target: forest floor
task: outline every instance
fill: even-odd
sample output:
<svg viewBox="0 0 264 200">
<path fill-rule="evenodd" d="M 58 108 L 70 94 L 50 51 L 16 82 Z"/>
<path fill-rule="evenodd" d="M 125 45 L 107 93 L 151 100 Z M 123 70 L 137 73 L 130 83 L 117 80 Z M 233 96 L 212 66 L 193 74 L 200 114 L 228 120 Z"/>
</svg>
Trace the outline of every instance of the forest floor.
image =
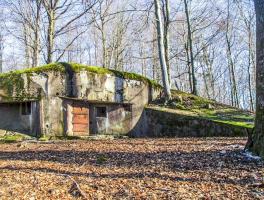
<svg viewBox="0 0 264 200">
<path fill-rule="evenodd" d="M 0 199 L 74 199 L 78 198 L 83 199 L 264 199 L 264 162 L 259 159 L 248 156 L 243 150 L 247 139 L 241 138 L 212 138 L 208 139 L 202 138 L 198 139 L 186 138 L 174 139 L 124 139 L 110 140 L 76 141 L 32 142 L 24 142 L 8 144 L 0 144 Z"/>
</svg>

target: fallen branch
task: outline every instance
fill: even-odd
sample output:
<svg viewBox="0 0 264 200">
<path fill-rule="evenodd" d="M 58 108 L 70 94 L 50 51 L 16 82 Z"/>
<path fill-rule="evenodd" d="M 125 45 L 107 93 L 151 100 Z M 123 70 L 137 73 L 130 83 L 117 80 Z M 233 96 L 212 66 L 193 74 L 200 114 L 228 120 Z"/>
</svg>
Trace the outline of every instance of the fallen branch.
<svg viewBox="0 0 264 200">
<path fill-rule="evenodd" d="M 83 191 L 82 190 L 79 185 L 75 180 L 74 178 L 69 175 L 65 174 L 61 174 L 69 178 L 73 183 L 69 191 L 72 195 L 76 196 L 81 197 L 84 199 L 88 199 L 86 193 Z"/>
</svg>

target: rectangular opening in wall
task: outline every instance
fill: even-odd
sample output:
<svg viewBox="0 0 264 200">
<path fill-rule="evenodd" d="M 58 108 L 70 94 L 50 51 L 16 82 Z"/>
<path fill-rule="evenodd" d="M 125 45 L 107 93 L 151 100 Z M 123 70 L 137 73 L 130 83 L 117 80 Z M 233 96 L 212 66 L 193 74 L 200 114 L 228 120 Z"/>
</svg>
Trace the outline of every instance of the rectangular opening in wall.
<svg viewBox="0 0 264 200">
<path fill-rule="evenodd" d="M 31 115 L 31 102 L 24 102 L 20 104 L 21 108 L 21 115 Z"/>
<path fill-rule="evenodd" d="M 107 117 L 106 107 L 96 107 L 96 117 L 100 117 L 105 118 Z"/>
<path fill-rule="evenodd" d="M 132 112 L 132 105 L 124 105 L 124 111 L 128 112 Z"/>
</svg>

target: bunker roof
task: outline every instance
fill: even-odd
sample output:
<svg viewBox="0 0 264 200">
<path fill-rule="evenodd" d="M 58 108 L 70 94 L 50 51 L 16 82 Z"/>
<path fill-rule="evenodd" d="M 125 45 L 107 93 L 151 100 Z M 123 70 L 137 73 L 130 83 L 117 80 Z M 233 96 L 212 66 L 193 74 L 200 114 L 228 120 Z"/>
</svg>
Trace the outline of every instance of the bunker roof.
<svg viewBox="0 0 264 200">
<path fill-rule="evenodd" d="M 117 70 L 110 69 L 94 66 L 89 66 L 81 64 L 75 63 L 70 63 L 60 62 L 58 63 L 53 63 L 37 67 L 24 69 L 22 70 L 11 71 L 7 73 L 4 73 L 0 74 L 0 79 L 10 78 L 10 77 L 14 76 L 18 76 L 24 74 L 34 74 L 32 73 L 38 74 L 46 72 L 54 71 L 63 72 L 68 72 L 77 73 L 81 71 L 87 71 L 92 73 L 101 74 L 109 74 L 118 77 L 131 80 L 136 80 L 146 82 L 150 84 L 151 86 L 159 88 L 162 86 L 155 81 L 147 78 L 141 75 L 134 73 L 117 71 Z"/>
</svg>

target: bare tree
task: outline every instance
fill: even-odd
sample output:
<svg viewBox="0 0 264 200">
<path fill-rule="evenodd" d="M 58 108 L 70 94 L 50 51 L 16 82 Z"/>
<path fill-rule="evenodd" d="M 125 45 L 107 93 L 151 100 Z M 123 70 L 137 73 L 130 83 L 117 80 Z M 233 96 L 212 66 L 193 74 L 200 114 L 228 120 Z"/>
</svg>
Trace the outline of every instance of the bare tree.
<svg viewBox="0 0 264 200">
<path fill-rule="evenodd" d="M 53 55 L 55 50 L 54 47 L 56 38 L 76 28 L 75 26 L 72 26 L 76 21 L 85 16 L 85 15 L 96 3 L 96 1 L 87 2 L 84 6 L 79 6 L 80 9 L 79 12 L 74 15 L 67 20 L 63 20 L 62 25 L 57 27 L 56 22 L 58 21 L 66 18 L 65 15 L 69 13 L 76 5 L 76 4 L 81 2 L 70 0 L 43 0 L 42 3 L 45 9 L 48 21 L 47 34 L 46 32 L 47 38 L 47 53 L 46 63 L 50 63 L 54 61 Z M 57 57 L 57 61 L 58 60 L 63 56 L 66 50 L 79 36 L 85 32 L 86 31 L 82 31 L 76 35 L 66 46 Z"/>
<path fill-rule="evenodd" d="M 110 9 L 113 3 L 113 0 L 99 0 L 98 5 L 99 3 L 98 7 L 93 9 L 93 12 L 95 20 L 95 26 L 99 31 L 101 36 L 102 46 L 102 63 L 103 67 L 109 67 L 108 51 L 106 33 L 106 26 L 108 22 L 114 18 L 114 16 L 110 16 Z M 98 19 L 97 17 L 98 15 Z"/>
<path fill-rule="evenodd" d="M 21 30 L 21 35 L 14 35 L 15 37 L 21 41 L 24 47 L 25 57 L 25 64 L 28 68 L 29 66 L 33 67 L 39 65 L 40 57 L 39 58 L 40 48 L 40 31 L 41 9 L 41 0 L 31 1 L 33 0 L 19 0 L 12 2 L 8 2 L 13 14 L 11 17 L 14 22 L 18 24 Z M 10 32 L 14 32 L 11 29 Z"/>
<path fill-rule="evenodd" d="M 257 58 L 256 66 L 257 72 L 257 82 L 256 87 L 257 97 L 256 110 L 255 129 L 253 135 L 249 138 L 247 147 L 255 153 L 260 156 L 264 157 L 264 77 L 263 79 L 264 73 L 264 31 L 263 33 L 264 27 L 264 1 L 262 0 L 254 0 L 255 4 L 256 15 L 257 31 L 257 48 L 256 52 Z"/>
<path fill-rule="evenodd" d="M 197 82 L 195 74 L 194 58 L 193 51 L 193 46 L 192 33 L 190 20 L 189 13 L 188 0 L 184 0 L 184 4 L 186 17 L 188 33 L 187 40 L 187 45 L 186 49 L 188 52 L 188 63 L 190 71 L 191 77 L 191 82 L 192 82 L 191 86 L 192 90 L 191 90 L 193 94 L 197 95 L 198 94 L 197 89 Z"/>
<path fill-rule="evenodd" d="M 254 48 L 255 48 L 253 35 L 254 35 L 255 18 L 255 14 L 251 9 L 247 8 L 247 10 L 244 10 L 243 5 L 243 1 L 239 0 L 236 0 L 236 4 L 239 10 L 240 15 L 243 23 L 243 27 L 245 27 L 242 31 L 246 33 L 247 39 L 246 44 L 247 42 L 247 49 L 248 53 L 247 57 L 248 57 L 246 65 L 247 65 L 247 76 L 248 76 L 247 80 L 248 84 L 249 100 L 250 110 L 254 112 L 254 106 L 253 87 L 253 83 L 255 82 L 254 78 L 255 79 L 253 74 L 255 74 L 255 52 Z"/>
<path fill-rule="evenodd" d="M 162 8 L 164 19 L 164 42 L 165 56 L 167 67 L 169 82 L 171 84 L 170 61 L 170 27 L 171 21 L 170 14 L 171 16 L 170 7 L 170 0 L 164 0 L 163 5 L 163 10 Z"/>
<path fill-rule="evenodd" d="M 155 11 L 157 27 L 157 35 L 159 51 L 159 55 L 160 63 L 162 71 L 162 75 L 164 90 L 166 98 L 166 100 L 170 99 L 171 98 L 171 94 L 169 80 L 168 76 L 166 60 L 165 55 L 164 41 L 163 24 L 162 26 L 161 11 L 160 0 L 154 0 L 155 6 Z"/>
<path fill-rule="evenodd" d="M 231 21 L 230 12 L 230 0 L 228 0 L 227 5 L 227 10 L 226 29 L 226 33 L 225 35 L 227 47 L 227 56 L 229 72 L 230 80 L 231 93 L 232 105 L 235 106 L 239 107 L 239 102 L 237 88 L 237 83 L 235 73 L 235 66 L 233 58 L 232 49 L 232 43 L 230 38 L 231 32 L 230 28 L 231 30 L 230 19 Z"/>
<path fill-rule="evenodd" d="M 161 13 L 160 20 L 163 33 L 163 41 L 159 40 L 160 34 L 158 33 L 156 17 L 153 17 L 154 0 L 139 1 L 135 0 L 128 1 L 108 0 L 15 0 L 10 1 L 2 0 L 0 4 L 6 11 L 8 21 L 6 25 L 8 32 L 5 36 L 4 69 L 14 69 L 18 66 L 25 67 L 34 66 L 45 63 L 63 60 L 71 62 L 79 62 L 94 65 L 98 65 L 119 70 L 124 70 L 137 73 L 141 73 L 162 83 L 164 77 L 161 64 L 166 64 L 168 81 L 170 86 L 187 92 L 198 93 L 203 96 L 215 99 L 227 104 L 238 105 L 242 108 L 253 110 L 255 98 L 255 41 L 255 19 L 252 11 L 248 12 L 248 7 L 253 8 L 247 1 L 241 0 L 229 1 L 230 7 L 228 30 L 227 36 L 227 1 L 197 0 L 159 0 Z M 159 44 L 164 46 L 165 62 L 162 62 L 159 52 L 160 48 Z"/>
<path fill-rule="evenodd" d="M 3 53 L 4 49 L 4 32 L 3 34 L 4 27 L 2 23 L 3 17 L 4 15 L 2 9 L 0 9 L 0 21 L 1 19 L 0 26 L 0 73 L 4 72 L 3 71 L 3 54 L 4 52 Z"/>
<path fill-rule="evenodd" d="M 0 30 L 0 73 L 2 73 L 3 69 L 3 57 L 4 43 L 3 35 Z"/>
</svg>

